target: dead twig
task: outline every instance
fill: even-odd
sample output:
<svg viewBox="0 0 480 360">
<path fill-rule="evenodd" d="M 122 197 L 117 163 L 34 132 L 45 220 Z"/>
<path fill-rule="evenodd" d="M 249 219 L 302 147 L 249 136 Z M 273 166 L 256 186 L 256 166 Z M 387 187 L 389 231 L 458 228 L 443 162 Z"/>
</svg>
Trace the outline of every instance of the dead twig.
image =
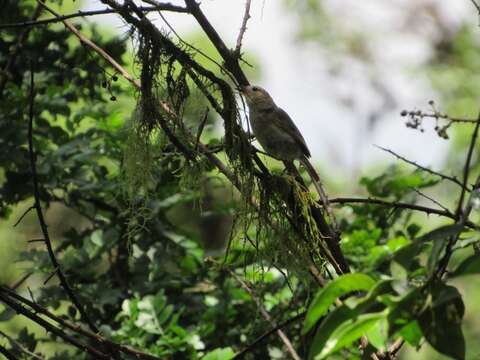
<svg viewBox="0 0 480 360">
<path fill-rule="evenodd" d="M 235 56 L 240 57 L 241 48 L 244 35 L 247 29 L 247 23 L 251 16 L 250 17 L 250 12 L 251 0 L 246 0 L 245 9 L 245 10 L 239 34 L 238 35 L 236 43 L 236 47 L 234 51 Z"/>
</svg>

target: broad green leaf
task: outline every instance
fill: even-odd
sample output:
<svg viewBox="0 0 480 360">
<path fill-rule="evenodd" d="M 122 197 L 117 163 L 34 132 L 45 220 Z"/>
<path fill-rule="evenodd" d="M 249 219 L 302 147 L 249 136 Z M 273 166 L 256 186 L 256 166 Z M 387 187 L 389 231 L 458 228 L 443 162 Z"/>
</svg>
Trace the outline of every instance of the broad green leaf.
<svg viewBox="0 0 480 360">
<path fill-rule="evenodd" d="M 415 319 L 414 321 L 409 322 L 408 324 L 398 331 L 398 334 L 407 342 L 411 345 L 415 347 L 417 347 L 420 343 L 421 338 L 422 340 L 423 334 L 418 323 Z"/>
<path fill-rule="evenodd" d="M 454 225 L 449 225 L 443 226 L 432 231 L 422 236 L 415 241 L 421 241 L 426 242 L 430 241 L 443 240 L 450 237 L 458 235 L 464 228 L 464 226 L 459 224 L 452 224 Z"/>
<path fill-rule="evenodd" d="M 461 328 L 461 324 L 464 313 L 464 305 L 460 294 L 456 288 L 439 283 L 432 288 L 430 294 L 434 301 L 422 313 L 418 320 L 421 329 L 423 334 L 432 347 L 441 353 L 460 360 L 465 359 L 465 342 Z"/>
<path fill-rule="evenodd" d="M 330 307 L 338 297 L 354 291 L 363 290 L 368 291 L 375 285 L 375 281 L 370 277 L 364 274 L 357 273 L 355 274 L 348 274 L 340 276 L 329 283 L 322 289 L 318 291 L 307 312 L 302 333 L 305 334 L 310 330 L 321 317 L 325 315 Z"/>
<path fill-rule="evenodd" d="M 422 309 L 426 300 L 426 297 L 421 288 L 415 288 L 398 300 L 390 303 L 388 305 L 390 309 L 388 316 L 389 328 L 389 336 L 394 334 L 415 319 L 417 313 L 419 313 Z"/>
<path fill-rule="evenodd" d="M 315 359 L 324 359 L 355 341 L 367 333 L 380 321 L 385 318 L 386 314 L 385 312 L 364 314 L 343 324 L 334 331 L 327 341 L 320 354 L 315 357 Z"/>
<path fill-rule="evenodd" d="M 308 358 L 312 359 L 321 352 L 330 336 L 339 326 L 353 317 L 357 316 L 357 312 L 344 305 L 339 307 L 334 310 L 324 319 L 319 327 L 316 332 L 310 348 Z"/>
<path fill-rule="evenodd" d="M 369 343 L 377 349 L 381 351 L 385 350 L 388 339 L 388 323 L 385 317 L 379 321 L 367 331 L 366 336 Z"/>
<path fill-rule="evenodd" d="M 363 298 L 353 298 L 347 299 L 343 305 L 335 309 L 324 318 L 317 330 L 309 352 L 309 359 L 313 358 L 322 351 L 322 350 L 330 336 L 338 327 L 347 321 L 356 317 L 362 313 L 374 309 L 373 311 L 378 311 L 378 306 L 384 307 L 384 305 L 377 302 L 377 297 L 382 294 L 391 290 L 391 279 L 379 281 Z"/>
<path fill-rule="evenodd" d="M 408 269 L 409 271 L 417 261 L 416 260 L 417 256 L 422 252 L 426 245 L 422 242 L 415 241 L 401 248 L 394 254 L 390 268 L 392 274 L 400 275 L 402 278 Z M 405 270 L 403 271 L 400 270 L 397 265 L 400 265 Z"/>
<path fill-rule="evenodd" d="M 228 347 L 226 348 L 218 348 L 210 352 L 203 357 L 202 360 L 228 360 L 232 359 L 236 355 L 235 354 L 232 349 L 233 348 Z"/>
<path fill-rule="evenodd" d="M 455 277 L 472 274 L 476 274 L 480 273 L 480 256 L 477 254 L 471 256 L 466 259 L 456 268 L 454 272 L 450 274 L 449 278 Z"/>
</svg>

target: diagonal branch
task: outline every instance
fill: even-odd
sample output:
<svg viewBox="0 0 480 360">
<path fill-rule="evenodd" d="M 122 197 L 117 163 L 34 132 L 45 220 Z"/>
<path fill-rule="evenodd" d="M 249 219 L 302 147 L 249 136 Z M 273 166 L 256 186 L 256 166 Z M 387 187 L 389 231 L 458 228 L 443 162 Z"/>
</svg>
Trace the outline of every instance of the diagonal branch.
<svg viewBox="0 0 480 360">
<path fill-rule="evenodd" d="M 53 266 L 63 288 L 72 302 L 79 311 L 83 320 L 85 321 L 94 332 L 98 332 L 98 329 L 91 320 L 83 308 L 69 284 L 62 270 L 54 252 L 47 226 L 43 213 L 40 201 L 41 198 L 38 178 L 36 166 L 36 155 L 34 151 L 33 138 L 34 99 L 35 95 L 34 82 L 34 76 L 33 65 L 32 67 L 30 77 L 29 113 L 28 132 L 28 145 L 34 192 L 34 205 L 43 236 L 50 260 Z"/>
<path fill-rule="evenodd" d="M 238 62 L 238 59 L 232 56 L 232 52 L 223 41 L 216 30 L 211 24 L 201 10 L 198 4 L 195 0 L 185 0 L 185 3 L 189 11 L 195 18 L 219 53 L 225 61 L 225 67 L 232 73 L 239 83 L 240 86 L 248 86 L 249 82 Z"/>
<path fill-rule="evenodd" d="M 71 24 L 65 20 L 61 20 L 66 27 L 79 39 L 81 43 L 91 48 L 100 55 L 106 60 L 126 79 L 132 83 L 138 88 L 140 87 L 140 83 L 129 74 L 120 64 L 101 48 L 94 43 L 89 39 L 84 36 Z M 37 0 L 43 7 L 51 13 L 58 18 L 60 15 L 53 10 L 44 3 L 39 0 Z"/>
<path fill-rule="evenodd" d="M 431 174 L 439 177 L 445 180 L 448 180 L 458 185 L 464 189 L 468 191 L 468 187 L 461 182 L 460 181 L 456 176 L 449 176 L 436 171 L 430 169 L 406 158 L 400 155 L 389 149 L 377 145 L 373 145 L 378 148 L 380 148 L 379 149 L 391 154 L 398 159 L 407 163 L 423 171 L 427 172 Z"/>
<path fill-rule="evenodd" d="M 103 359 L 107 360 L 111 359 L 111 357 L 87 344 L 81 342 L 75 338 L 69 335 L 62 330 L 52 324 L 41 317 L 36 313 L 27 309 L 27 308 L 17 301 L 11 298 L 7 295 L 4 292 L 0 291 L 0 300 L 9 307 L 16 311 L 16 313 L 20 314 L 26 317 L 45 329 L 46 331 L 51 333 L 63 339 L 64 341 L 89 354 L 95 359 Z"/>
<path fill-rule="evenodd" d="M 271 335 L 281 329 L 291 324 L 304 318 L 307 312 L 303 312 L 279 324 L 266 332 L 260 336 L 249 345 L 240 351 L 241 352 L 236 353 L 232 360 L 235 359 L 239 359 L 243 358 L 246 354 L 254 349 L 258 344 Z"/>
<path fill-rule="evenodd" d="M 36 313 L 41 314 L 58 323 L 60 326 L 80 335 L 87 337 L 92 341 L 101 346 L 106 345 L 125 354 L 133 355 L 136 359 L 147 360 L 159 360 L 159 358 L 153 355 L 148 354 L 133 348 L 113 342 L 103 337 L 99 334 L 90 332 L 82 327 L 71 323 L 64 319 L 50 312 L 50 311 L 34 302 L 27 299 L 7 288 L 2 286 L 0 289 L 0 298 L 3 299 L 3 295 L 10 297 L 26 306 L 30 307 Z"/>
</svg>

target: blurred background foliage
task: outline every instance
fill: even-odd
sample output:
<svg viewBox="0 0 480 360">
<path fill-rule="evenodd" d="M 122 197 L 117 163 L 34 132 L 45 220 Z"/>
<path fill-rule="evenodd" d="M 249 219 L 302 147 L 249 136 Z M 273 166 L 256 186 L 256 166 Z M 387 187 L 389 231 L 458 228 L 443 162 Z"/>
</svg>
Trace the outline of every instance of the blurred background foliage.
<svg viewBox="0 0 480 360">
<path fill-rule="evenodd" d="M 27 112 L 30 63 L 34 65 L 36 90 L 34 137 L 42 199 L 55 249 L 71 284 L 105 336 L 165 358 L 227 358 L 272 327 L 261 318 L 256 301 L 228 271 L 250 284 L 275 321 L 279 323 L 306 310 L 316 285 L 270 266 L 271 262 L 258 259 L 248 237 L 256 234 L 252 228 L 245 237 L 238 224 L 243 214 L 238 194 L 206 164 L 191 169 L 159 134 L 148 156 L 151 172 L 147 178 L 148 197 L 135 191 L 125 174 L 128 161 L 138 162 L 147 158 L 132 157 L 129 126 L 134 113 L 136 94 L 129 84 L 92 53 L 84 49 L 72 35 L 59 24 L 33 28 L 8 73 L 8 78 L 0 96 L 0 183 L 0 265 L 0 283 L 12 286 L 25 275 L 30 276 L 20 289 L 25 294 L 31 291 L 36 301 L 72 319 L 79 320 L 79 314 L 70 304 L 55 278 L 43 284 L 53 270 L 43 245 L 29 240 L 41 237 L 35 213 L 30 211 L 17 226 L 13 226 L 32 202 L 32 186 L 27 147 Z M 329 10 L 329 3 L 317 0 L 286 0 L 282 3 L 296 25 L 296 42 L 315 45 L 318 57 L 327 57 L 332 63 L 331 71 L 337 76 L 354 60 L 367 72 L 372 88 L 383 100 L 371 109 L 370 126 L 374 128 L 380 114 L 391 109 L 395 100 L 369 46 L 370 33 L 354 32 Z M 353 269 L 372 274 L 381 274 L 388 259 L 422 233 L 444 223 L 440 219 L 403 211 L 388 211 L 373 205 L 356 205 L 339 208 L 343 238 L 342 247 Z M 476 117 L 480 64 L 477 27 L 467 22 L 454 31 L 446 30 L 432 40 L 433 54 L 421 67 L 407 71 L 427 73 L 443 112 Z M 350 182 L 330 176 L 326 181 L 333 186 L 346 185 L 353 195 L 370 195 L 388 200 L 427 203 L 414 189 L 421 190 L 452 208 L 458 197 L 452 186 L 406 165 L 370 164 L 370 175 Z M 15 347 L 15 340 L 49 359 L 87 358 L 74 349 L 50 338 L 43 330 L 19 316 L 13 316 L 0 304 L 0 343 L 13 349 L 20 357 L 25 355 Z M 480 353 L 480 323 L 478 319 L 480 289 L 477 277 L 471 276 L 454 280 L 464 299 L 466 311 L 463 327 L 467 344 L 467 359 L 476 359 Z M 119 36 L 114 29 L 75 19 L 83 32 L 134 73 L 138 71 L 127 28 Z M 443 166 L 446 173 L 460 175 L 471 128 L 466 125 L 449 128 L 451 150 Z M 0 18 L 0 24 L 29 20 L 36 6 L 34 1 L 4 1 Z M 188 125 L 195 129 L 204 116 L 207 102 L 189 82 L 190 95 L 184 114 Z M 19 30 L 0 30 L 0 68 L 4 68 L 18 39 Z M 284 358 L 282 344 L 275 335 L 250 354 L 251 358 Z M 406 345 L 399 355 L 405 359 L 444 359 L 423 340 L 420 349 Z M 214 114 L 210 111 L 202 140 L 213 145 L 221 143 L 221 132 Z M 284 329 L 302 356 L 307 356 L 309 344 L 300 336 L 301 323 L 296 323 Z M 209 56 L 220 61 L 206 39 L 195 33 L 185 37 Z M 262 65 L 255 61 L 255 54 L 246 54 L 253 68 L 245 67 L 251 79 L 261 78 Z M 80 8 L 80 2 L 63 1 L 61 13 L 68 13 Z M 228 242 L 231 246 L 227 269 L 220 266 Z M 199 62 L 220 74 L 206 57 L 196 55 Z M 453 258 L 456 263 L 470 254 L 468 249 Z M 478 156 L 475 152 L 473 175 L 478 173 Z M 132 200 L 142 202 L 142 208 L 132 207 Z M 433 128 L 434 122 L 425 121 L 424 128 Z M 358 354 L 354 349 L 347 355 L 354 359 Z"/>
</svg>

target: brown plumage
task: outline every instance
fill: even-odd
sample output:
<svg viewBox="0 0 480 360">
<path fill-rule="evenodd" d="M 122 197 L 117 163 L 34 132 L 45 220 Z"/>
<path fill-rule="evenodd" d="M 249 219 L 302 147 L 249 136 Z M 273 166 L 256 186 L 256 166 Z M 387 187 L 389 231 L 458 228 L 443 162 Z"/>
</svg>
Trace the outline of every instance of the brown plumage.
<svg viewBox="0 0 480 360">
<path fill-rule="evenodd" d="M 243 88 L 244 93 L 249 107 L 249 119 L 254 134 L 261 145 L 268 154 L 280 160 L 288 161 L 299 160 L 311 157 L 310 152 L 302 135 L 288 114 L 282 109 L 277 106 L 267 91 L 260 87 L 256 86 L 248 86 Z"/>
</svg>

